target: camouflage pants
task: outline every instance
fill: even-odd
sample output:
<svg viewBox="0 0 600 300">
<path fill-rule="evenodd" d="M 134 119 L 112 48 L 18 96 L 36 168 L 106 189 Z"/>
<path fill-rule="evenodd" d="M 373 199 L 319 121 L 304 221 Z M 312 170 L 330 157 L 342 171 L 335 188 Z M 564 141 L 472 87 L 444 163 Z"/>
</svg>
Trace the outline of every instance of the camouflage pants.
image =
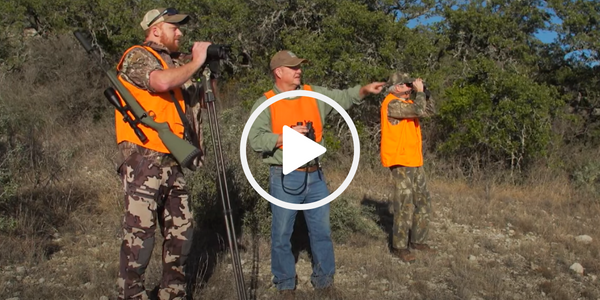
<svg viewBox="0 0 600 300">
<path fill-rule="evenodd" d="M 430 193 L 427 189 L 425 175 L 423 167 L 413 167 L 393 166 L 391 170 L 394 181 L 394 196 L 391 211 L 394 215 L 394 219 L 392 237 L 392 247 L 395 249 L 404 249 L 408 248 L 409 236 L 410 229 L 410 243 L 424 243 L 428 234 L 431 205 Z"/>
<path fill-rule="evenodd" d="M 164 241 L 162 248 L 162 277 L 158 294 L 160 300 L 185 299 L 185 279 L 184 268 L 191 245 L 193 226 L 193 220 L 188 201 L 188 193 L 185 188 L 185 182 L 181 168 L 174 163 L 166 164 L 134 152 L 124 162 L 118 171 L 123 181 L 125 194 L 125 213 L 123 221 L 123 229 L 124 235 L 120 251 L 119 284 L 119 299 L 129 299 L 144 300 L 149 299 L 144 286 L 144 274 L 151 258 L 155 240 L 155 232 L 158 222 Z"/>
</svg>

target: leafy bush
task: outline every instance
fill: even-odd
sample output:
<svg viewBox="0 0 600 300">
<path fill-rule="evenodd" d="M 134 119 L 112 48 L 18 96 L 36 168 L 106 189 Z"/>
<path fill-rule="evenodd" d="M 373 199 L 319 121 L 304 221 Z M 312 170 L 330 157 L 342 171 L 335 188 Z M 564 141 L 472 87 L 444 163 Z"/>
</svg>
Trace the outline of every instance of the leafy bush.
<svg viewBox="0 0 600 300">
<path fill-rule="evenodd" d="M 373 207 L 360 206 L 352 205 L 352 201 L 346 197 L 341 196 L 331 202 L 330 221 L 333 239 L 338 242 L 344 242 L 353 234 L 359 233 L 369 236 L 376 236 L 380 230 L 373 221 L 377 218 Z"/>
<path fill-rule="evenodd" d="M 600 196 L 600 163 L 596 161 L 591 161 L 579 167 L 572 173 L 572 181 L 576 188 L 590 193 L 593 195 Z"/>
</svg>

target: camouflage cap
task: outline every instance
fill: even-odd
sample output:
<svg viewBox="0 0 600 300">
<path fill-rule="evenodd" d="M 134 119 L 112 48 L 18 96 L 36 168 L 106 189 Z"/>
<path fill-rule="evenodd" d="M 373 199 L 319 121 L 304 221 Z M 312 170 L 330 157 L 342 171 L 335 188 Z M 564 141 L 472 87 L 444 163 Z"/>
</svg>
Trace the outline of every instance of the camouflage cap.
<svg viewBox="0 0 600 300">
<path fill-rule="evenodd" d="M 283 50 L 276 53 L 272 58 L 270 62 L 270 69 L 273 70 L 281 66 L 292 67 L 300 65 L 302 63 L 309 61 L 305 59 L 299 58 L 292 52 L 288 50 Z"/>
<path fill-rule="evenodd" d="M 143 29 L 146 30 L 153 25 L 163 22 L 182 25 L 189 21 L 189 16 L 185 14 L 180 14 L 176 9 L 172 8 L 157 8 L 149 11 L 145 14 L 143 19 L 140 24 Z"/>
<path fill-rule="evenodd" d="M 410 77 L 408 73 L 399 72 L 395 72 L 389 77 L 388 82 L 389 85 L 394 85 L 398 84 L 411 83 L 416 79 L 411 77 Z"/>
</svg>

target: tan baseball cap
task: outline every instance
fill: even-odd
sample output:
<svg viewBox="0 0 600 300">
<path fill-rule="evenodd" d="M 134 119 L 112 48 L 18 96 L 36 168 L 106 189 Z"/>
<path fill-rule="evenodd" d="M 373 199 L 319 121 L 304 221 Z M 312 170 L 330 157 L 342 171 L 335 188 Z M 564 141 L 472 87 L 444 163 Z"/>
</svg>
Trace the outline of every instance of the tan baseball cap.
<svg viewBox="0 0 600 300">
<path fill-rule="evenodd" d="M 283 50 L 276 53 L 272 58 L 270 62 L 270 69 L 273 70 L 281 66 L 292 67 L 300 65 L 302 63 L 309 61 L 305 59 L 299 58 L 292 52 L 288 50 Z"/>
<path fill-rule="evenodd" d="M 148 29 L 151 26 L 163 22 L 182 25 L 189 21 L 189 16 L 185 14 L 180 14 L 176 9 L 172 8 L 157 8 L 149 11 L 145 14 L 143 19 L 140 24 L 144 30 Z"/>
</svg>

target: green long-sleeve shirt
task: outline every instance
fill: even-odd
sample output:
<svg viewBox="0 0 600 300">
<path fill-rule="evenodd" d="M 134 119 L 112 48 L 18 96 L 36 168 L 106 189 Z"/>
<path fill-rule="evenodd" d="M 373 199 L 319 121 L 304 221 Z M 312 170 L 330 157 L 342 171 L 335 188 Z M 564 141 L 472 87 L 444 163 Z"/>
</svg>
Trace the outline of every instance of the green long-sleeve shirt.
<svg viewBox="0 0 600 300">
<path fill-rule="evenodd" d="M 266 108 L 259 116 L 251 127 L 248 138 L 250 147 L 254 150 L 263 154 L 263 162 L 269 164 L 281 165 L 283 161 L 283 151 L 275 146 L 278 138 L 278 134 L 273 133 L 272 129 L 270 108 Z M 354 104 L 358 104 L 360 100 L 359 92 L 360 90 L 360 85 L 344 90 L 330 89 L 311 85 L 312 91 L 325 95 L 338 103 L 343 109 L 347 110 Z M 332 107 L 324 102 L 317 99 L 317 104 L 321 118 L 321 124 L 325 129 L 325 119 L 331 113 L 337 113 Z M 252 109 L 252 113 L 260 105 L 268 99 L 263 95 L 257 99 Z M 277 95 L 281 92 L 274 85 L 273 90 Z M 322 139 L 319 144 L 324 145 L 324 139 Z M 301 87 L 296 88 L 301 90 Z M 285 99 L 280 101 L 287 101 Z"/>
</svg>

